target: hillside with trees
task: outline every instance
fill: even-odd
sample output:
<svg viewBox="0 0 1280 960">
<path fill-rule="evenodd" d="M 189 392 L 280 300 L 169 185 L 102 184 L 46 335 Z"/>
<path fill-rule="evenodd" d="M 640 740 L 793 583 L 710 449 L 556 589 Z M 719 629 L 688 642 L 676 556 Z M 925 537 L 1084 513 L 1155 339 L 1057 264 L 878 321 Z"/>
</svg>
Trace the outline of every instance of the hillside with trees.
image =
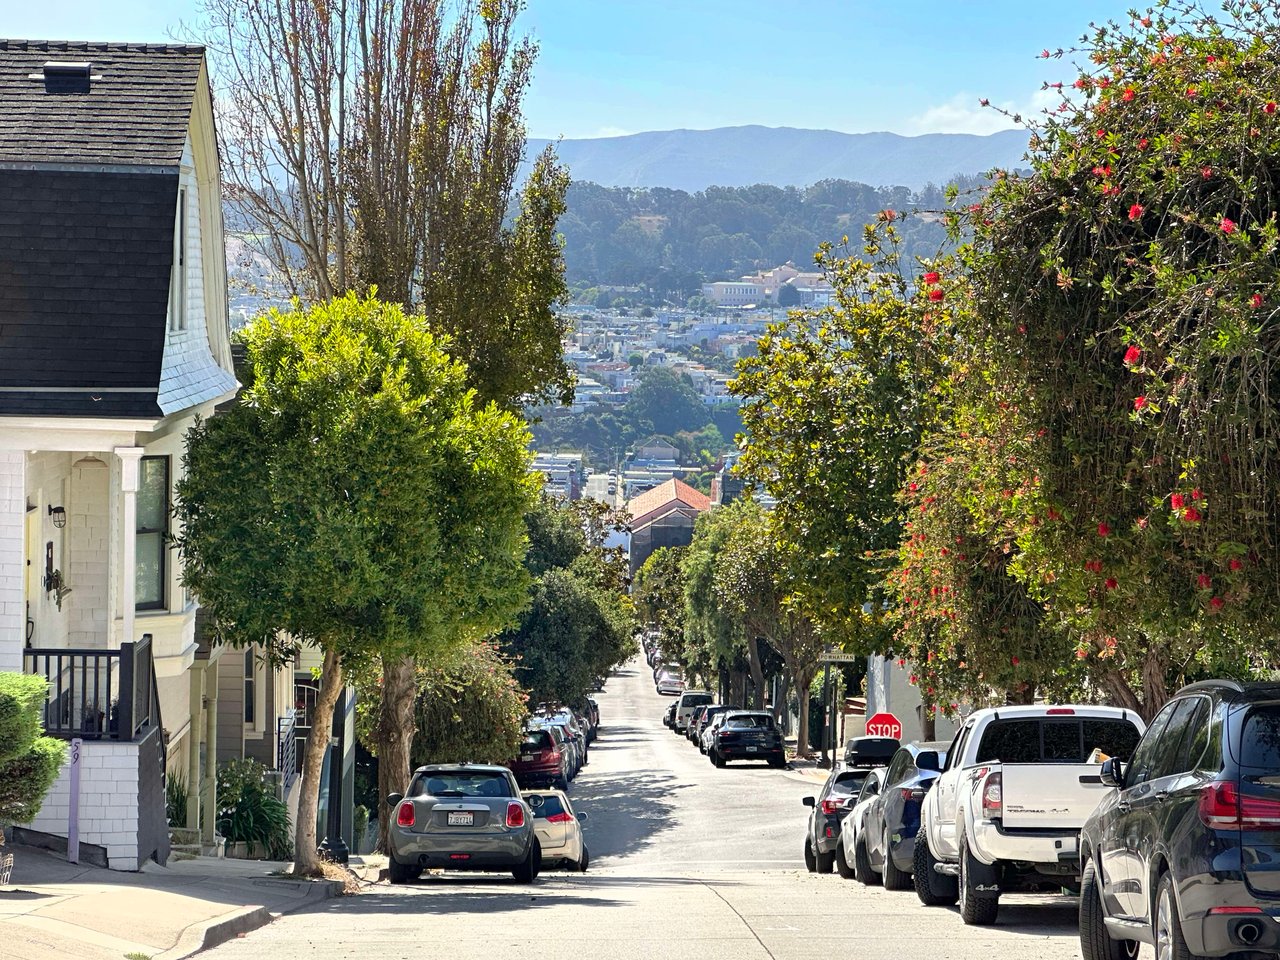
<svg viewBox="0 0 1280 960">
<path fill-rule="evenodd" d="M 559 222 L 565 241 L 566 276 L 581 301 L 592 286 L 641 286 L 654 298 L 682 302 L 699 294 L 701 282 L 730 278 L 791 261 L 803 269 L 811 264 L 819 244 L 857 235 L 885 209 L 939 211 L 948 205 L 942 188 L 930 185 L 916 192 L 906 187 L 876 187 L 845 180 L 825 180 L 804 188 L 757 185 L 745 187 L 712 187 L 693 193 L 667 188 L 606 187 L 576 180 L 567 193 L 567 211 Z M 905 262 L 935 257 L 947 241 L 941 217 L 927 214 L 907 220 L 899 231 Z M 979 177 L 960 177 L 956 182 L 962 195 L 982 183 Z"/>
</svg>

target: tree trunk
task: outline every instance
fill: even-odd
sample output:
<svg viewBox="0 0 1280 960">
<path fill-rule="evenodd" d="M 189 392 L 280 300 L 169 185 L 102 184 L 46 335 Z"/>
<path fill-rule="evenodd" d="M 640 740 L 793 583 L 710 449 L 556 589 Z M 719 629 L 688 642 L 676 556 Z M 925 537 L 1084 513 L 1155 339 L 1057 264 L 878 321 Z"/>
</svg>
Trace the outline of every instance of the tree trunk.
<svg viewBox="0 0 1280 960">
<path fill-rule="evenodd" d="M 764 688 L 764 679 L 757 637 L 751 637 L 748 642 L 748 651 L 750 672 L 755 691 L 755 695 L 753 699 L 753 704 L 757 709 L 763 706 Z"/>
<path fill-rule="evenodd" d="M 378 795 L 379 851 L 390 854 L 390 808 L 384 800 L 392 793 L 402 793 L 406 788 L 410 772 L 412 744 L 417 731 L 414 710 L 417 690 L 415 661 L 410 657 L 383 657 L 383 679 L 377 719 L 373 734 L 374 744 L 378 759 Z"/>
<path fill-rule="evenodd" d="M 294 874 L 306 876 L 320 876 L 320 861 L 317 844 L 317 822 L 318 796 L 324 758 L 329 746 L 335 705 L 343 685 L 343 670 L 341 660 L 335 649 L 325 649 L 319 689 L 311 717 L 311 732 L 306 744 L 295 831 Z"/>
<path fill-rule="evenodd" d="M 921 721 L 922 740 L 928 742 L 936 739 L 936 713 L 931 714 L 926 708 L 923 713 Z"/>
<path fill-rule="evenodd" d="M 810 707 L 807 687 L 801 688 L 797 683 L 798 711 L 799 718 L 798 725 L 796 754 L 798 758 L 805 758 L 809 752 L 809 713 Z"/>
</svg>

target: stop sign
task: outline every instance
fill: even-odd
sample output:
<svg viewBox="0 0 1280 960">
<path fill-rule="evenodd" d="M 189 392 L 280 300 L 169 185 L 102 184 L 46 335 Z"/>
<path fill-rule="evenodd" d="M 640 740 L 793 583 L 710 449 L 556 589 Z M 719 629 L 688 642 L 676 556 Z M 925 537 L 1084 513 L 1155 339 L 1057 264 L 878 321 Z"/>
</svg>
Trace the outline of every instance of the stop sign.
<svg viewBox="0 0 1280 960">
<path fill-rule="evenodd" d="M 898 718 L 891 713 L 881 712 L 868 718 L 865 723 L 866 734 L 870 736 L 887 737 L 900 740 L 902 736 L 902 725 Z"/>
</svg>

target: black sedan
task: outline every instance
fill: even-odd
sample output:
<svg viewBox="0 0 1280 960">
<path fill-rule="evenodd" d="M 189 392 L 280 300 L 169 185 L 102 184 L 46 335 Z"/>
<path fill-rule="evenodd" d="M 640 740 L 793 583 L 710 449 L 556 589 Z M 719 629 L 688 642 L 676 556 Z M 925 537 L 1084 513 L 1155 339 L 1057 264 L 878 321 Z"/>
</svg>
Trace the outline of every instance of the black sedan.
<svg viewBox="0 0 1280 960">
<path fill-rule="evenodd" d="M 783 737 L 771 714 L 763 711 L 735 711 L 726 713 L 723 720 L 716 729 L 714 738 L 708 749 L 709 758 L 716 767 L 723 767 L 731 760 L 767 760 L 770 766 L 781 768 L 786 766 L 785 748 Z"/>
</svg>

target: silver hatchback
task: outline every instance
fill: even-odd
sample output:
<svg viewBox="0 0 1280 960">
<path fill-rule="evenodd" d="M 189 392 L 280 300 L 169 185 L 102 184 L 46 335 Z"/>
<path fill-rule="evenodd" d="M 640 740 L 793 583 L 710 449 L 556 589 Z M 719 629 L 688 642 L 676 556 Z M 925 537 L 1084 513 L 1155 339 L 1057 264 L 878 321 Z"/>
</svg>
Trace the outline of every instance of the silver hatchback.
<svg viewBox="0 0 1280 960">
<path fill-rule="evenodd" d="M 537 878 L 542 856 L 533 825 L 534 816 L 510 770 L 501 766 L 454 764 L 424 766 L 415 771 L 405 795 L 393 794 L 386 799 L 395 812 L 390 825 L 391 853 L 388 878 L 397 885 L 416 879 L 425 868 L 511 872 L 518 882 L 531 883 Z"/>
</svg>

